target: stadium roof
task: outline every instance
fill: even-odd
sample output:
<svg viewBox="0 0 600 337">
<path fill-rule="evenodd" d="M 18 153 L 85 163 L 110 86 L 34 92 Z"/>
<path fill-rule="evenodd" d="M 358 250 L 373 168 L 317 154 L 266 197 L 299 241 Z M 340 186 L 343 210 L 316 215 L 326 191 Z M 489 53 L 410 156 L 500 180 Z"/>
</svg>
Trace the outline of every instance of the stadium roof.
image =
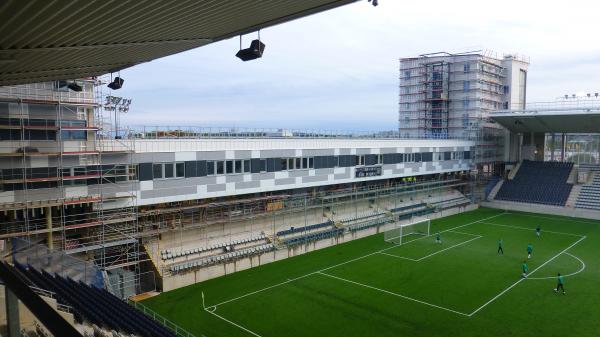
<svg viewBox="0 0 600 337">
<path fill-rule="evenodd" d="M 0 2 L 0 86 L 63 79 L 73 79 L 100 75 L 246 33 L 347 4 L 358 0 L 264 0 L 258 1 L 236 0 L 221 1 L 173 0 L 156 1 L 148 0 L 125 1 L 111 0 L 65 1 L 31 0 L 8 0 Z M 232 50 L 231 58 L 236 53 Z"/>
<path fill-rule="evenodd" d="M 585 109 L 554 111 L 539 111 L 533 110 L 511 111 L 493 113 L 491 116 L 492 119 L 514 133 L 533 132 L 556 133 L 600 133 L 600 109 L 585 108 Z"/>
</svg>

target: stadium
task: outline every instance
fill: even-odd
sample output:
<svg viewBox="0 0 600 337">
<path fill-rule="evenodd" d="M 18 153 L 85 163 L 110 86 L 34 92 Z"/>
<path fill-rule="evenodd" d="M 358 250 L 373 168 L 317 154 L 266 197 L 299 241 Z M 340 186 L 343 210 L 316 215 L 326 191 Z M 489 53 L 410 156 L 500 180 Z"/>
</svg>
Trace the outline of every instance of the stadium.
<svg viewBox="0 0 600 337">
<path fill-rule="evenodd" d="M 130 111 L 131 99 L 115 96 L 125 80 L 105 76 L 131 66 L 345 5 L 354 1 L 264 1 L 250 14 L 238 0 L 217 6 L 188 0 L 160 11 L 145 1 L 127 11 L 128 26 L 76 18 L 79 11 L 105 11 L 101 3 L 75 4 L 60 9 L 37 0 L 28 5 L 15 2 L 0 8 L 0 15 L 15 15 L 3 28 L 17 32 L 0 39 L 0 248 L 1 253 L 0 336 L 196 336 L 595 336 L 598 330 L 600 209 L 600 100 L 597 93 L 567 96 L 550 103 L 527 103 L 529 58 L 515 54 L 499 55 L 481 51 L 428 53 L 399 59 L 398 72 L 398 127 L 391 131 L 365 132 L 231 127 L 130 127 L 120 124 L 120 116 Z M 72 45 L 68 35 L 50 34 L 46 45 L 25 39 L 63 25 L 62 10 L 89 38 Z M 235 55 L 244 61 L 260 58 L 265 45 L 259 41 Z M 35 6 L 45 8 L 42 22 L 28 26 Z M 207 25 L 190 27 L 188 17 L 200 17 Z M 180 15 L 182 19 L 163 29 L 171 16 Z M 181 39 L 189 31 L 204 38 Z"/>
</svg>

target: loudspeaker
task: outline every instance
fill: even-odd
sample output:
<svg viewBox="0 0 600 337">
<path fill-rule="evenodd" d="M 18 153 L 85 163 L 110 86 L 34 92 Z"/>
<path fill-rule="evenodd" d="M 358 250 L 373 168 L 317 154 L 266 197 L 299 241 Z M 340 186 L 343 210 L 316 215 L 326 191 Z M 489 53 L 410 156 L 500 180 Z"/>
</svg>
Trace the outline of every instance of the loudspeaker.
<svg viewBox="0 0 600 337">
<path fill-rule="evenodd" d="M 236 53 L 236 57 L 240 58 L 243 61 L 247 61 L 256 59 L 262 57 L 265 48 L 265 44 L 263 43 L 259 40 L 253 40 L 249 48 L 239 50 L 237 54 Z"/>
<path fill-rule="evenodd" d="M 124 82 L 124 80 L 123 79 L 119 77 L 114 77 L 116 78 L 112 82 L 108 84 L 108 87 L 113 90 L 117 90 L 121 88 Z"/>
</svg>

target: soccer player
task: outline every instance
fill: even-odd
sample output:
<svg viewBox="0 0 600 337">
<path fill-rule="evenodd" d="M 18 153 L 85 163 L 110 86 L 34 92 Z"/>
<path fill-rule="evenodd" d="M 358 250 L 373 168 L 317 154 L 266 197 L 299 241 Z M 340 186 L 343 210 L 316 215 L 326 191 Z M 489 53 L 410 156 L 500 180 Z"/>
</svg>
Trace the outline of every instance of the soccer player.
<svg viewBox="0 0 600 337">
<path fill-rule="evenodd" d="M 533 247 L 531 243 L 529 244 L 528 244 L 527 248 L 528 258 L 531 258 L 532 252 L 533 251 Z"/>
<path fill-rule="evenodd" d="M 539 225 L 536 227 L 536 233 L 537 237 L 540 237 L 541 233 L 541 229 Z"/>
<path fill-rule="evenodd" d="M 527 277 L 528 271 L 528 266 L 526 262 L 527 261 L 523 261 L 522 268 L 522 277 L 525 278 Z"/>
<path fill-rule="evenodd" d="M 441 238 L 441 236 L 439 232 L 437 232 L 436 235 L 436 243 L 442 243 Z"/>
<path fill-rule="evenodd" d="M 504 240 L 500 239 L 498 241 L 498 248 L 497 252 L 498 254 L 502 254 L 502 256 L 504 252 L 503 251 L 503 241 Z"/>
<path fill-rule="evenodd" d="M 563 295 L 565 294 L 564 283 L 564 277 L 559 273 L 558 272 L 557 281 L 557 285 L 556 289 L 553 290 L 556 292 L 558 292 L 559 289 L 562 290 Z"/>
</svg>

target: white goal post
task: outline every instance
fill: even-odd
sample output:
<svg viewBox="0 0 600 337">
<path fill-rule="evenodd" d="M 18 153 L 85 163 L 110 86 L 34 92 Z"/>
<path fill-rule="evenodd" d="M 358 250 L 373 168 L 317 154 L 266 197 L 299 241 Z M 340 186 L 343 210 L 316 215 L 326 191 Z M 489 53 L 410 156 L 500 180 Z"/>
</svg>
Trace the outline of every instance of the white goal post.
<svg viewBox="0 0 600 337">
<path fill-rule="evenodd" d="M 430 219 L 424 219 L 418 221 L 406 224 L 394 224 L 394 227 L 384 232 L 384 241 L 395 244 L 400 245 L 404 243 L 407 237 L 412 236 L 430 236 Z"/>
</svg>

